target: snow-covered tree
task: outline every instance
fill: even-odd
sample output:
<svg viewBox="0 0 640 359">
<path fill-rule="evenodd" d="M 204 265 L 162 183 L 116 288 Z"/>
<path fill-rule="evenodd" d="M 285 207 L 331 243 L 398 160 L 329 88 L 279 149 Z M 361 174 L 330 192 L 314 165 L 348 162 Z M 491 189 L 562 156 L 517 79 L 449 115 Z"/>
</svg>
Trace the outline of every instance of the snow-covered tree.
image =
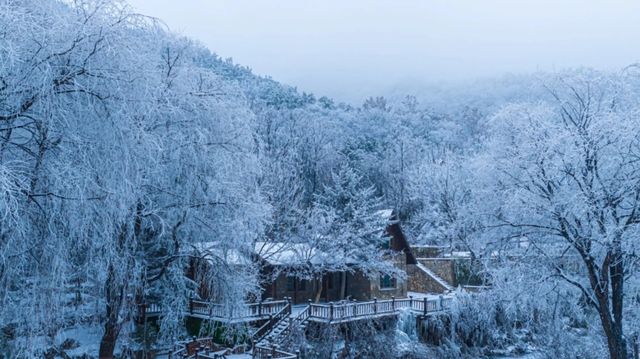
<svg viewBox="0 0 640 359">
<path fill-rule="evenodd" d="M 133 14 L 125 4 L 117 1 L 82 1 L 71 3 L 52 1 L 1 2 L 0 19 L 8 31 L 2 31 L 0 51 L 0 142 L 3 217 L 0 228 L 0 323 L 17 332 L 16 350 L 37 350 L 26 338 L 46 335 L 51 339 L 69 323 L 97 322 L 104 328 L 99 357 L 112 357 L 118 339 L 128 340 L 132 321 L 146 297 L 160 297 L 168 314 L 163 317 L 160 330 L 167 338 L 182 331 L 181 318 L 186 300 L 194 290 L 184 273 L 193 243 L 221 237 L 220 248 L 247 248 L 260 234 L 268 210 L 258 189 L 259 168 L 253 144 L 254 118 L 240 88 L 193 60 L 204 52 L 191 42 L 166 33 L 152 21 Z M 252 278 L 234 279 L 235 286 L 221 295 L 220 299 L 236 303 L 256 287 Z M 208 280 L 226 283 L 232 273 L 214 269 Z M 77 305 L 69 306 L 69 289 Z"/>
<path fill-rule="evenodd" d="M 494 226 L 508 238 L 514 238 L 539 255 L 539 264 L 546 263 L 554 276 L 577 288 L 587 303 L 597 309 L 611 358 L 627 358 L 627 338 L 624 333 L 625 285 L 629 278 L 637 275 L 634 254 L 638 249 L 637 235 L 640 228 L 640 169 L 638 159 L 640 144 L 636 93 L 627 85 L 636 80 L 623 76 L 609 76 L 588 72 L 576 74 L 550 88 L 552 99 L 545 103 L 508 105 L 494 117 L 491 124 L 492 139 L 488 144 L 484 176 L 493 179 L 494 186 L 486 188 L 487 197 L 500 195 L 502 204 L 494 208 L 495 218 Z M 581 264 L 581 271 L 572 271 L 566 267 L 571 260 Z"/>
<path fill-rule="evenodd" d="M 376 196 L 374 186 L 367 186 L 361 175 L 345 163 L 332 176 L 332 182 L 324 188 L 323 193 L 317 195 L 309 217 L 309 241 L 313 247 L 328 255 L 314 270 L 319 273 L 340 271 L 345 273 L 350 271 L 359 270 L 370 276 L 375 276 L 381 273 L 401 276 L 402 274 L 394 267 L 390 257 L 392 253 L 389 249 L 389 239 L 386 235 L 385 229 L 389 222 L 391 213 L 382 210 L 382 201 Z"/>
</svg>

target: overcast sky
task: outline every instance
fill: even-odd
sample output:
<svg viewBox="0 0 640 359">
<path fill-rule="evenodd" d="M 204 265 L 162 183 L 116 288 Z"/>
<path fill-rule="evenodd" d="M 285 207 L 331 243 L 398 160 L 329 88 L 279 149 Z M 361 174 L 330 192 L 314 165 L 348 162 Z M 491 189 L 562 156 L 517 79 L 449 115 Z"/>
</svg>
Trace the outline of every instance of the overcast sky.
<svg viewBox="0 0 640 359">
<path fill-rule="evenodd" d="M 303 90 L 357 103 L 366 95 L 385 94 L 400 86 L 414 87 L 421 83 L 464 81 L 481 77 L 546 70 L 552 71 L 574 66 L 588 66 L 605 69 L 616 69 L 640 60 L 640 1 L 629 0 L 332 0 L 128 0 L 139 12 L 162 19 L 172 30 L 199 40 L 223 58 L 232 57 L 235 62 L 251 67 L 258 74 L 267 75 Z"/>
</svg>

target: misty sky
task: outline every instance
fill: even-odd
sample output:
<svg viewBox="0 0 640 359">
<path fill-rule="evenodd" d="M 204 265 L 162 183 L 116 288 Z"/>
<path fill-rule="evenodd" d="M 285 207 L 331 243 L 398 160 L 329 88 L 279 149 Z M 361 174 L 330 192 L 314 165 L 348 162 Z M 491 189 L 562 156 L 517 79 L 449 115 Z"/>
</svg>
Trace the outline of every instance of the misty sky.
<svg viewBox="0 0 640 359">
<path fill-rule="evenodd" d="M 223 58 L 232 57 L 235 62 L 251 67 L 255 72 L 320 95 L 328 95 L 344 101 L 360 102 L 364 96 L 389 93 L 395 89 L 437 82 L 458 82 L 480 77 L 545 70 L 552 71 L 574 66 L 588 66 L 605 69 L 617 69 L 640 60 L 640 0 L 466 0 L 325 0 L 321 1 L 285 0 L 128 0 L 139 12 L 160 18 L 173 30 L 199 40 Z"/>
</svg>

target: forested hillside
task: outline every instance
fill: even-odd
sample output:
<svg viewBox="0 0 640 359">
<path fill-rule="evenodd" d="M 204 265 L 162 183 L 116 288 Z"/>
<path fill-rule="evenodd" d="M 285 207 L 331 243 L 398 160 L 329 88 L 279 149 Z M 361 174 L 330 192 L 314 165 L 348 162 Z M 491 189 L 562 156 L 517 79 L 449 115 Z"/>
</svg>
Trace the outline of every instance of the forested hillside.
<svg viewBox="0 0 640 359">
<path fill-rule="evenodd" d="M 258 267 L 230 268 L 223 260 L 229 252 L 249 253 L 257 240 L 311 242 L 319 248 L 338 248 L 339 253 L 361 256 L 361 269 L 376 272 L 393 271 L 378 260 L 376 247 L 354 235 L 382 226 L 372 212 L 395 208 L 411 243 L 447 245 L 471 255 L 490 290 L 476 296 L 465 296 L 454 315 L 457 327 L 438 350 L 441 357 L 478 356 L 490 348 L 529 344 L 553 357 L 630 358 L 632 338 L 640 333 L 639 235 L 640 215 L 640 71 L 634 65 L 613 73 L 582 69 L 483 83 L 445 93 L 393 99 L 374 96 L 358 107 L 315 96 L 253 74 L 250 69 L 222 59 L 198 43 L 171 33 L 158 21 L 136 14 L 122 1 L 0 0 L 0 357 L 36 357 L 57 344 L 58 335 L 70 328 L 99 328 L 99 355 L 104 358 L 142 344 L 135 323 L 139 304 L 154 301 L 167 308 L 154 339 L 165 345 L 185 335 L 182 311 L 197 285 L 184 275 L 193 248 L 200 242 L 215 242 L 220 250 L 206 278 L 221 303 L 237 307 L 245 298 L 259 294 Z M 566 271 L 564 258 L 574 258 L 579 271 Z M 349 268 L 336 259 L 335 268 Z"/>
</svg>

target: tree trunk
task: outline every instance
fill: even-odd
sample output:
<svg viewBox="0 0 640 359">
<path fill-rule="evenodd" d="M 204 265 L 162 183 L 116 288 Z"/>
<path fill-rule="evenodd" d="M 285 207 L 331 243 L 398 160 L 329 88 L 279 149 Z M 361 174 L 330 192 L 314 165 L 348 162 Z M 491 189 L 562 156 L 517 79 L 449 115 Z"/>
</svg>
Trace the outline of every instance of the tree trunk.
<svg viewBox="0 0 640 359">
<path fill-rule="evenodd" d="M 114 356 L 114 351 L 120 330 L 119 314 L 124 297 L 124 292 L 122 287 L 117 285 L 116 275 L 114 266 L 110 263 L 108 270 L 108 276 L 105 284 L 106 314 L 105 331 L 100 342 L 99 355 L 99 359 L 112 359 Z"/>
<path fill-rule="evenodd" d="M 626 342 L 623 337 L 615 335 L 612 337 L 614 341 L 608 340 L 609 351 L 611 359 L 628 359 L 627 353 Z"/>
<path fill-rule="evenodd" d="M 320 276 L 316 281 L 316 288 L 317 288 L 314 302 L 317 303 L 319 303 L 323 289 L 323 283 L 322 276 Z"/>
<path fill-rule="evenodd" d="M 607 339 L 607 343 L 610 359 L 628 359 L 626 341 L 623 334 L 622 319 L 623 297 L 623 288 L 624 280 L 622 258 L 619 251 L 613 250 L 606 255 L 600 270 L 600 277 L 597 272 L 592 260 L 585 261 L 588 271 L 592 289 L 595 295 L 597 301 L 599 315 L 604 333 Z"/>
<path fill-rule="evenodd" d="M 341 299 L 345 299 L 346 293 L 346 279 L 347 277 L 346 272 L 342 272 L 341 275 L 341 282 L 340 297 Z"/>
<path fill-rule="evenodd" d="M 99 359 L 114 359 L 114 351 L 117 339 L 119 333 L 119 329 L 117 323 L 113 323 L 109 319 L 105 324 L 105 332 L 102 338 L 100 343 L 99 354 Z"/>
<path fill-rule="evenodd" d="M 610 309 L 608 292 L 594 289 L 598 302 L 598 307 L 599 315 L 604 334 L 607 339 L 607 343 L 610 359 L 627 359 L 627 355 L 626 342 L 623 335 L 622 325 L 614 320 L 611 314 Z"/>
</svg>

